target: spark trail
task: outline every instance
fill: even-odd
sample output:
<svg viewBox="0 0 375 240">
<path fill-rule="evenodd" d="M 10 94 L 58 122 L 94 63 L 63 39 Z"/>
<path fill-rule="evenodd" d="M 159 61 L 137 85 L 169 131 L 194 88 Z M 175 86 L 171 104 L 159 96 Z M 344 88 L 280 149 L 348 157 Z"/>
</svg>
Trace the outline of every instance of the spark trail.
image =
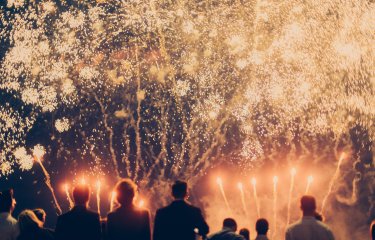
<svg viewBox="0 0 375 240">
<path fill-rule="evenodd" d="M 345 153 L 342 153 L 340 156 L 337 166 L 337 167 L 334 174 L 331 179 L 329 183 L 328 191 L 327 192 L 323 199 L 321 209 L 321 213 L 324 214 L 324 212 L 328 198 L 332 192 L 334 185 L 339 176 L 340 172 L 340 168 L 344 159 L 345 159 Z"/>
<path fill-rule="evenodd" d="M 253 190 L 253 194 L 254 198 L 257 211 L 257 215 L 259 219 L 261 215 L 260 212 L 260 205 L 257 193 L 257 182 L 255 178 L 252 178 L 252 179 L 251 183 L 252 181 Z"/>
<path fill-rule="evenodd" d="M 306 187 L 305 194 L 308 194 L 312 183 L 313 181 L 313 176 L 309 176 L 307 179 L 307 183 Z"/>
<path fill-rule="evenodd" d="M 232 214 L 232 210 L 231 209 L 225 193 L 223 186 L 222 179 L 218 177 L 217 179 L 217 183 L 218 185 L 222 196 L 228 211 Z"/>
<path fill-rule="evenodd" d="M 101 186 L 101 182 L 99 179 L 96 184 L 96 196 L 97 210 L 100 218 L 101 216 L 101 210 L 100 206 L 101 200 L 100 202 L 101 198 L 100 200 Z"/>
<path fill-rule="evenodd" d="M 278 210 L 277 201 L 277 193 L 278 177 L 276 176 L 274 176 L 273 181 L 273 224 L 272 239 L 275 239 L 275 237 L 277 234 L 277 208 Z"/>
<path fill-rule="evenodd" d="M 288 226 L 290 222 L 291 212 L 291 205 L 293 193 L 295 181 L 296 169 L 294 168 L 292 168 L 291 173 L 291 177 L 289 193 L 288 197 L 287 214 L 286 226 Z"/>
<path fill-rule="evenodd" d="M 248 213 L 246 205 L 246 201 L 244 192 L 243 188 L 243 184 L 240 182 L 239 181 L 238 185 L 237 185 L 240 192 L 241 197 L 241 201 L 244 212 L 246 216 L 247 217 L 248 217 Z"/>
<path fill-rule="evenodd" d="M 45 183 L 49 189 L 51 193 L 53 198 L 56 211 L 58 215 L 61 215 L 62 213 L 61 207 L 60 206 L 55 195 L 54 190 L 51 183 L 51 179 L 49 174 L 42 162 L 42 157 L 43 157 L 45 153 L 45 149 L 41 146 L 40 145 L 36 145 L 33 150 L 33 153 L 36 161 L 40 166 L 44 174 L 45 178 Z"/>
<path fill-rule="evenodd" d="M 69 203 L 69 209 L 72 209 L 74 206 L 74 204 L 70 196 L 69 190 L 69 186 L 68 184 L 64 184 L 64 189 L 67 199 Z"/>
</svg>

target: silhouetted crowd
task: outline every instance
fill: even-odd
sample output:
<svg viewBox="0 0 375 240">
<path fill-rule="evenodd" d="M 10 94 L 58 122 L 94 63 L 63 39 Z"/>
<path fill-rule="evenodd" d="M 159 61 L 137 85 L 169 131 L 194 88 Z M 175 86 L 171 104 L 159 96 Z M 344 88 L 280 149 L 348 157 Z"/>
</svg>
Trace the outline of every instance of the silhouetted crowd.
<svg viewBox="0 0 375 240">
<path fill-rule="evenodd" d="M 58 217 L 55 230 L 45 228 L 46 213 L 41 209 L 25 210 L 20 213 L 17 220 L 11 216 L 16 204 L 13 194 L 13 190 L 4 191 L 0 193 L 0 240 L 81 240 L 85 239 L 92 240 L 99 240 L 103 239 L 114 240 L 195 240 L 200 236 L 204 239 L 213 240 L 250 240 L 250 231 L 245 228 L 237 232 L 237 222 L 231 218 L 224 219 L 222 228 L 219 232 L 209 235 L 209 228 L 200 209 L 186 202 L 188 186 L 186 182 L 176 181 L 172 186 L 172 194 L 175 200 L 166 207 L 157 210 L 155 217 L 153 234 L 151 230 L 150 215 L 148 210 L 135 206 L 133 202 L 137 192 L 137 185 L 129 179 L 123 179 L 117 183 L 115 188 L 117 201 L 120 206 L 109 213 L 106 222 L 101 222 L 99 214 L 88 209 L 88 204 L 90 196 L 90 189 L 88 185 L 78 185 L 73 190 L 73 197 L 75 205 L 70 211 Z M 323 223 L 323 217 L 316 212 L 316 202 L 313 196 L 303 196 L 300 201 L 303 217 L 298 221 L 287 228 L 285 235 L 285 240 L 333 240 L 334 236 L 328 226 Z M 269 222 L 265 219 L 257 219 L 256 224 L 256 240 L 268 240 Z M 375 240 L 375 222 L 372 223 L 370 232 L 372 239 Z"/>
</svg>

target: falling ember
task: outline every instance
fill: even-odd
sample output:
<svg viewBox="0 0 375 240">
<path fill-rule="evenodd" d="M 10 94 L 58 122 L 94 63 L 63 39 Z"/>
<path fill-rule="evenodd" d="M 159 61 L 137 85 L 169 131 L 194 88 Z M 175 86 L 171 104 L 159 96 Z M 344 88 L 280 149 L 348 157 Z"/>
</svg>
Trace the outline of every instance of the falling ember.
<svg viewBox="0 0 375 240">
<path fill-rule="evenodd" d="M 305 194 L 308 194 L 310 188 L 313 181 L 313 176 L 309 176 L 307 180 L 306 191 L 305 189 Z"/>
<path fill-rule="evenodd" d="M 240 181 L 237 185 L 241 195 L 241 200 L 243 208 L 244 211 L 247 217 L 248 217 L 248 214 L 246 206 L 245 193 L 244 195 L 243 185 Z"/>
<path fill-rule="evenodd" d="M 342 163 L 346 156 L 344 152 L 343 152 L 340 157 L 338 162 L 336 170 L 330 181 L 329 185 L 328 190 L 324 198 L 323 199 L 322 203 L 321 212 L 323 214 L 325 209 L 326 203 L 328 198 L 332 192 L 334 185 L 339 176 L 340 172 L 340 168 Z"/>
<path fill-rule="evenodd" d="M 110 211 L 111 213 L 114 209 L 115 203 L 115 200 L 117 195 L 118 194 L 114 191 L 111 192 L 110 207 Z"/>
<path fill-rule="evenodd" d="M 228 211 L 231 213 L 232 212 L 227 199 L 223 186 L 222 180 L 219 176 L 217 179 L 217 183 L 219 187 L 221 194 L 223 198 Z"/>
<path fill-rule="evenodd" d="M 295 180 L 296 170 L 295 168 L 292 168 L 291 173 L 291 179 L 289 193 L 288 200 L 287 213 L 287 217 L 286 226 L 288 226 L 290 222 L 291 212 L 290 214 L 291 208 L 291 204 L 292 198 L 294 187 Z"/>
<path fill-rule="evenodd" d="M 101 200 L 100 198 L 101 186 L 101 182 L 99 179 L 96 184 L 96 197 L 97 209 L 99 216 L 101 216 L 100 205 Z"/>
<path fill-rule="evenodd" d="M 36 161 L 37 162 L 38 162 L 44 174 L 45 178 L 45 183 L 49 189 L 52 195 L 55 205 L 56 210 L 58 215 L 62 215 L 62 211 L 60 206 L 55 195 L 54 190 L 51 183 L 51 179 L 49 174 L 42 162 L 42 157 L 43 157 L 45 153 L 45 148 L 40 145 L 36 145 L 33 150 L 33 154 Z"/>
<path fill-rule="evenodd" d="M 64 190 L 67 197 L 67 199 L 69 203 L 69 207 L 71 210 L 74 206 L 74 204 L 70 196 L 69 190 L 69 186 L 68 184 L 64 184 Z"/>
<path fill-rule="evenodd" d="M 256 206 L 257 211 L 257 215 L 259 219 L 260 217 L 260 206 L 258 198 L 257 191 L 256 183 L 257 183 L 255 178 L 252 178 L 251 183 L 252 181 L 253 189 L 253 194 Z"/>
<path fill-rule="evenodd" d="M 276 176 L 274 176 L 273 181 L 273 216 L 274 230 L 272 234 L 274 239 L 275 235 L 276 237 L 277 227 L 277 191 L 278 177 Z"/>
</svg>

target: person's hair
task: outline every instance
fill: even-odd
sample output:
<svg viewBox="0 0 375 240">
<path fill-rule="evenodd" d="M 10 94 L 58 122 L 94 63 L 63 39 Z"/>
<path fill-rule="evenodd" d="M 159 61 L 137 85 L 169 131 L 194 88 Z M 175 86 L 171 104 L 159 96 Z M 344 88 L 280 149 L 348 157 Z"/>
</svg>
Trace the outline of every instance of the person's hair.
<svg viewBox="0 0 375 240">
<path fill-rule="evenodd" d="M 20 230 L 21 233 L 31 231 L 40 227 L 42 227 L 43 223 L 40 221 L 32 210 L 25 210 L 21 212 L 18 217 L 18 223 Z"/>
<path fill-rule="evenodd" d="M 246 228 L 242 228 L 241 230 L 240 228 L 239 234 L 245 238 L 245 240 L 250 240 L 250 231 Z"/>
<path fill-rule="evenodd" d="M 301 205 L 301 208 L 303 212 L 309 212 L 307 213 L 314 212 L 315 212 L 316 208 L 316 201 L 314 197 L 306 195 L 302 197 L 300 201 Z"/>
<path fill-rule="evenodd" d="M 90 189 L 88 185 L 84 184 L 81 184 L 74 187 L 73 192 L 73 198 L 76 205 L 86 205 L 89 200 L 90 196 Z"/>
<path fill-rule="evenodd" d="M 2 192 L 0 192 L 0 213 L 3 212 L 10 212 L 12 208 L 13 204 L 13 189 L 9 189 Z"/>
<path fill-rule="evenodd" d="M 371 233 L 372 240 L 375 240 L 375 220 L 373 220 L 371 226 L 371 231 L 370 229 Z"/>
<path fill-rule="evenodd" d="M 258 234 L 262 234 L 263 235 L 267 234 L 269 228 L 269 224 L 267 220 L 262 218 L 263 219 L 258 219 L 256 223 L 256 230 Z"/>
<path fill-rule="evenodd" d="M 183 181 L 177 180 L 172 186 L 172 193 L 173 197 L 177 199 L 178 198 L 185 198 L 187 194 L 187 183 Z"/>
<path fill-rule="evenodd" d="M 323 222 L 324 219 L 322 214 L 317 212 L 315 212 L 314 216 L 316 220 Z"/>
<path fill-rule="evenodd" d="M 137 191 L 137 186 L 132 180 L 127 178 L 128 179 L 123 179 L 118 182 L 115 187 L 115 190 L 117 194 L 117 197 L 116 197 L 119 204 L 124 205 L 128 205 L 134 202 L 133 201 L 133 200 L 136 195 Z"/>
<path fill-rule="evenodd" d="M 236 221 L 232 218 L 227 218 L 223 220 L 223 227 L 229 228 L 234 230 L 235 232 L 237 229 L 237 225 Z"/>
<path fill-rule="evenodd" d="M 46 212 L 42 209 L 38 208 L 33 210 L 34 213 L 41 222 L 45 222 L 46 214 Z"/>
</svg>

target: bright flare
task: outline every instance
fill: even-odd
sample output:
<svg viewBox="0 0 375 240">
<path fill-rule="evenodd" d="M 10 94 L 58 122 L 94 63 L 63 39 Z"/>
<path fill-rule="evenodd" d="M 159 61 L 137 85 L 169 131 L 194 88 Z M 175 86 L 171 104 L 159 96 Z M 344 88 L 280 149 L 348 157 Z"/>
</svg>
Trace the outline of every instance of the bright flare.
<svg viewBox="0 0 375 240">
<path fill-rule="evenodd" d="M 291 170 L 291 179 L 289 193 L 288 200 L 287 213 L 287 217 L 286 226 L 288 226 L 290 221 L 290 217 L 291 213 L 290 214 L 291 208 L 291 204 L 292 198 L 294 187 L 295 180 L 296 170 L 297 169 L 293 168 Z"/>
<path fill-rule="evenodd" d="M 260 206 L 258 198 L 256 184 L 257 182 L 255 178 L 252 178 L 251 183 L 252 181 L 253 189 L 253 194 L 256 206 L 257 211 L 257 215 L 259 219 L 260 217 Z"/>
<path fill-rule="evenodd" d="M 313 176 L 310 175 L 307 180 L 307 184 L 305 192 L 305 194 L 308 194 L 310 188 L 313 181 Z"/>
</svg>

